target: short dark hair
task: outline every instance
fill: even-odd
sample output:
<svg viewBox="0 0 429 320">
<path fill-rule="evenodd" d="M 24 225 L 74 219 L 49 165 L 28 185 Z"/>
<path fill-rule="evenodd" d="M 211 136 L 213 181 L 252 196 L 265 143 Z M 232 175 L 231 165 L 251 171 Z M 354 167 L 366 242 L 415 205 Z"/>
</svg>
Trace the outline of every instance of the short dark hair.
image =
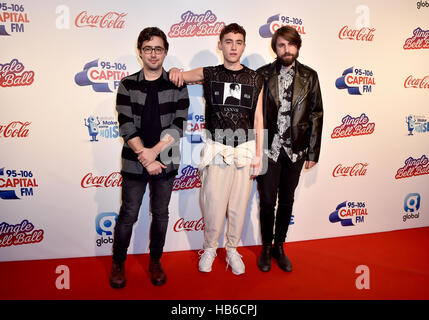
<svg viewBox="0 0 429 320">
<path fill-rule="evenodd" d="M 140 52 L 142 45 L 144 41 L 149 41 L 155 36 L 162 38 L 164 45 L 165 50 L 168 51 L 169 46 L 166 35 L 165 34 L 162 30 L 156 27 L 147 27 L 140 32 L 137 43 L 137 48 Z"/>
<path fill-rule="evenodd" d="M 271 42 L 271 47 L 274 52 L 276 52 L 276 45 L 278 37 L 281 37 L 288 41 L 290 44 L 295 45 L 298 49 L 299 50 L 302 44 L 301 36 L 299 34 L 293 27 L 288 26 L 284 26 L 276 30 L 272 37 Z"/>
<path fill-rule="evenodd" d="M 233 33 L 238 33 L 243 35 L 244 41 L 245 41 L 246 36 L 246 32 L 243 27 L 239 25 L 236 23 L 232 23 L 228 25 L 227 25 L 222 29 L 219 37 L 220 41 L 222 41 L 224 36 L 228 33 L 232 32 Z"/>
</svg>

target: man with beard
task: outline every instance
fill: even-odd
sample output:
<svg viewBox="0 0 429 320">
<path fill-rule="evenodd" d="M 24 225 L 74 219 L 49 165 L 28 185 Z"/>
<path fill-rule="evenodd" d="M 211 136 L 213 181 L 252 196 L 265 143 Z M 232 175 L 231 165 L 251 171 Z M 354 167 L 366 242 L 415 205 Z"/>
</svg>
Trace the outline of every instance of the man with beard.
<svg viewBox="0 0 429 320">
<path fill-rule="evenodd" d="M 285 271 L 292 272 L 292 264 L 284 252 L 283 247 L 291 217 L 295 190 L 298 184 L 301 170 L 304 164 L 306 169 L 310 169 L 318 162 L 321 142 L 323 110 L 319 81 L 316 71 L 302 64 L 297 60 L 302 41 L 300 36 L 294 28 L 285 26 L 278 29 L 272 37 L 271 46 L 277 57 L 275 61 L 256 70 L 264 79 L 263 106 L 264 126 L 268 131 L 268 149 L 264 152 L 268 159 L 268 167 L 265 175 L 261 175 L 257 179 L 260 190 L 260 222 L 262 238 L 262 249 L 258 262 L 258 268 L 265 273 L 271 269 L 271 256 L 276 259 L 280 268 Z M 278 197 L 278 203 L 276 215 L 275 208 Z"/>
</svg>

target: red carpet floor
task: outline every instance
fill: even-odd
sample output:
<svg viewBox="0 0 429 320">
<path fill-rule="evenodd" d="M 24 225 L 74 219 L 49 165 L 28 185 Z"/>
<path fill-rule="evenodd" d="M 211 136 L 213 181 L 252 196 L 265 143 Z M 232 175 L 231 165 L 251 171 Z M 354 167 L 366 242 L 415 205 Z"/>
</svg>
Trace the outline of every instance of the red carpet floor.
<svg viewBox="0 0 429 320">
<path fill-rule="evenodd" d="M 167 284 L 161 287 L 154 287 L 150 282 L 148 270 L 149 255 L 129 255 L 126 265 L 127 286 L 120 290 L 111 289 L 108 283 L 111 261 L 111 257 L 75 258 L 70 259 L 6 262 L 0 263 L 0 300 L 46 299 L 95 300 L 113 299 L 174 300 L 294 300 L 298 299 L 311 300 L 368 300 L 401 299 L 425 300 L 429 299 L 429 227 L 355 236 L 287 243 L 284 249 L 293 263 L 294 271 L 286 274 L 273 262 L 272 270 L 267 273 L 260 272 L 256 264 L 261 246 L 242 247 L 238 248 L 247 267 L 244 275 L 236 276 L 229 270 L 225 271 L 225 251 L 220 248 L 211 273 L 204 274 L 197 271 L 198 256 L 197 251 L 172 252 L 164 253 L 162 262 L 167 275 Z M 56 281 L 60 275 L 55 272 L 58 265 L 66 265 L 70 271 L 70 289 L 57 290 Z M 361 275 L 355 271 L 360 264 L 369 267 L 369 289 L 356 289 L 356 279 Z"/>
</svg>

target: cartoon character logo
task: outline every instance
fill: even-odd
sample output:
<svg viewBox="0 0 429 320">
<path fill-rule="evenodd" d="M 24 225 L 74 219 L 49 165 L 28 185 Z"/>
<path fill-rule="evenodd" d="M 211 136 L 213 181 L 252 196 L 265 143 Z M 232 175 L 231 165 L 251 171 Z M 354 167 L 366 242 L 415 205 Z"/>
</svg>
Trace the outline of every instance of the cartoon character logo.
<svg viewBox="0 0 429 320">
<path fill-rule="evenodd" d="M 406 118 L 406 123 L 408 124 L 408 128 L 409 134 L 407 135 L 413 135 L 413 131 L 415 127 L 415 117 L 411 115 L 410 115 Z"/>
<path fill-rule="evenodd" d="M 98 117 L 97 118 L 97 123 L 94 116 L 90 116 L 88 119 L 84 119 L 85 126 L 88 127 L 89 134 L 91 138 L 90 142 L 94 142 L 98 141 L 97 138 L 98 133 L 99 135 L 99 130 L 98 128 L 100 124 Z"/>
</svg>

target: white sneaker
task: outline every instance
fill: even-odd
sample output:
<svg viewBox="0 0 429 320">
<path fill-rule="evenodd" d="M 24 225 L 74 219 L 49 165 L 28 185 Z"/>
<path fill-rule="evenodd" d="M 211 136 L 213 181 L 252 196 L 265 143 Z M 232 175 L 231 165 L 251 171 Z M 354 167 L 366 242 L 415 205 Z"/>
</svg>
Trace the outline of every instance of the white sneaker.
<svg viewBox="0 0 429 320">
<path fill-rule="evenodd" d="M 217 256 L 215 248 L 206 248 L 202 254 L 200 253 L 202 250 L 199 251 L 200 258 L 199 263 L 199 271 L 202 272 L 211 272 L 212 269 L 212 265 L 215 258 Z"/>
<path fill-rule="evenodd" d="M 227 252 L 226 263 L 227 261 L 227 269 L 230 264 L 233 274 L 238 275 L 243 274 L 245 271 L 245 266 L 241 258 L 242 256 L 238 253 L 236 249 L 232 249 L 228 249 Z"/>
</svg>

